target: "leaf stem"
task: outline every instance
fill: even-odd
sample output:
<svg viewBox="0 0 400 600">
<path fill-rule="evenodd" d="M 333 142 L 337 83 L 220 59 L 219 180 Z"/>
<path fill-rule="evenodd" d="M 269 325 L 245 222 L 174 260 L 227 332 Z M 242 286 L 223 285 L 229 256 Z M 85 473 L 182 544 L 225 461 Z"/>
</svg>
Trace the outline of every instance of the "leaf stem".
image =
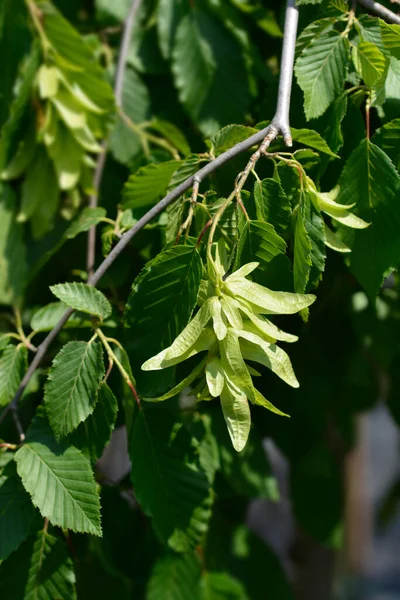
<svg viewBox="0 0 400 600">
<path fill-rule="evenodd" d="M 107 338 L 99 327 L 96 331 L 97 334 L 104 346 L 111 362 L 115 363 L 119 370 L 124 380 L 128 386 L 132 393 L 139 408 L 141 407 L 140 401 L 133 383 L 128 373 L 120 362 L 109 344 L 109 340 L 110 341 L 117 343 L 120 348 L 121 346 L 117 341 L 112 338 Z"/>
</svg>

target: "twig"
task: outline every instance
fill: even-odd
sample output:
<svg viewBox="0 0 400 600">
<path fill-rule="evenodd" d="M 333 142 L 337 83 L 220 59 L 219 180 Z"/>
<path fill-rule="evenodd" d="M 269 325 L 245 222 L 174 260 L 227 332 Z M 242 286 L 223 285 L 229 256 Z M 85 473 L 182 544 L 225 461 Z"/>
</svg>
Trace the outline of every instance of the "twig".
<svg viewBox="0 0 400 600">
<path fill-rule="evenodd" d="M 125 72 L 130 42 L 137 12 L 140 6 L 142 0 L 133 0 L 125 23 L 122 37 L 114 87 L 114 91 L 117 107 L 121 107 L 122 103 L 122 96 Z M 93 182 L 94 193 L 90 195 L 88 205 L 92 208 L 96 208 L 98 203 L 98 195 L 103 175 L 108 147 L 108 142 L 106 139 L 102 145 L 102 151 L 99 155 L 96 166 Z M 92 276 L 94 271 L 96 243 L 96 227 L 94 226 L 88 231 L 87 256 L 87 269 L 88 277 Z"/>
<path fill-rule="evenodd" d="M 376 14 L 381 18 L 386 21 L 390 23 L 400 24 L 400 16 L 388 9 L 384 6 L 379 3 L 372 0 L 358 0 L 358 3 Z"/>
<path fill-rule="evenodd" d="M 297 30 L 298 14 L 294 0 L 288 0 L 285 24 L 281 74 L 280 79 L 276 114 L 270 125 L 237 144 L 220 155 L 187 179 L 169 193 L 132 226 L 122 237 L 94 273 L 88 280 L 89 285 L 95 286 L 136 234 L 140 231 L 155 217 L 160 214 L 163 210 L 192 186 L 194 182 L 200 183 L 208 176 L 235 157 L 262 142 L 259 151 L 263 151 L 267 144 L 277 137 L 279 132 L 283 133 L 285 141 L 289 146 L 291 139 L 288 117 L 293 69 L 295 41 Z M 40 345 L 12 401 L 0 417 L 0 423 L 5 418 L 5 413 L 17 404 L 32 376 L 52 342 L 56 337 L 73 312 L 72 308 L 68 309 L 61 319 Z"/>
</svg>

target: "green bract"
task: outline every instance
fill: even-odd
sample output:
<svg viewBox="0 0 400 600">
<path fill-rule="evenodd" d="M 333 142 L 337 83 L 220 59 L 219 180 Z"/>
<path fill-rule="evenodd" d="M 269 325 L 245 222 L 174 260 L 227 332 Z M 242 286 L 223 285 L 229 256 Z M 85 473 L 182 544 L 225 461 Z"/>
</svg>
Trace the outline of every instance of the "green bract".
<svg viewBox="0 0 400 600">
<path fill-rule="evenodd" d="M 275 344 L 279 341 L 295 342 L 298 338 L 282 331 L 262 315 L 273 314 L 293 314 L 310 306 L 316 296 L 272 291 L 245 278 L 259 265 L 255 262 L 246 264 L 225 278 L 225 269 L 221 257 L 224 248 L 219 242 L 215 261 L 209 260 L 209 273 L 211 277 L 202 281 L 198 298 L 199 310 L 170 346 L 144 363 L 141 368 L 146 371 L 163 369 L 177 364 L 201 352 L 207 352 L 207 356 L 184 381 L 158 400 L 164 400 L 176 394 L 201 376 L 203 382 L 197 388 L 197 400 L 208 400 L 219 396 L 223 413 L 234 448 L 240 452 L 246 444 L 250 430 L 251 418 L 248 401 L 261 405 L 278 414 L 286 416 L 269 402 L 254 386 L 250 371 L 254 372 L 245 361 L 257 362 L 266 366 L 292 387 L 299 386 L 288 355 Z"/>
</svg>

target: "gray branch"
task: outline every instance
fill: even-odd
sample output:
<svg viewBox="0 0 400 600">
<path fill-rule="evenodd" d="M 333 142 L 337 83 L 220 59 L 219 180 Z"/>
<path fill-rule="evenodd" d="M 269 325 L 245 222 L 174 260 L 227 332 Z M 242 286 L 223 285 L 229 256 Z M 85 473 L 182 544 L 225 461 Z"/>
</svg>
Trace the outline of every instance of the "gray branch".
<svg viewBox="0 0 400 600">
<path fill-rule="evenodd" d="M 358 3 L 377 15 L 384 20 L 390 23 L 399 24 L 400 26 L 400 16 L 398 15 L 381 4 L 372 0 L 357 0 Z"/>
<path fill-rule="evenodd" d="M 117 64 L 114 88 L 115 97 L 118 108 L 122 107 L 122 96 L 127 59 L 132 33 L 136 18 L 137 12 L 140 7 L 142 0 L 133 0 L 125 23 L 121 41 L 118 63 Z M 104 171 L 108 146 L 108 142 L 105 140 L 102 145 L 102 150 L 98 158 L 95 170 L 93 182 L 94 193 L 89 198 L 88 206 L 92 208 L 97 207 L 99 191 Z M 94 226 L 89 230 L 87 248 L 87 272 L 89 276 L 93 274 L 95 261 L 96 239 L 96 227 Z"/>
<path fill-rule="evenodd" d="M 168 194 L 156 205 L 151 209 L 128 231 L 124 234 L 116 245 L 94 273 L 88 280 L 89 285 L 95 286 L 136 234 L 140 231 L 155 217 L 196 183 L 200 183 L 208 176 L 235 157 L 268 139 L 273 139 L 281 132 L 286 143 L 291 145 L 291 138 L 289 122 L 289 108 L 293 74 L 294 52 L 297 32 L 298 10 L 295 6 L 295 0 L 288 0 L 285 23 L 281 70 L 276 113 L 270 125 L 251 136 L 220 155 L 190 177 Z M 16 406 L 26 387 L 49 347 L 71 315 L 73 311 L 68 309 L 58 323 L 40 345 L 11 403 L 6 410 L 13 410 Z M 0 418 L 0 423 L 5 415 L 5 410 Z"/>
</svg>

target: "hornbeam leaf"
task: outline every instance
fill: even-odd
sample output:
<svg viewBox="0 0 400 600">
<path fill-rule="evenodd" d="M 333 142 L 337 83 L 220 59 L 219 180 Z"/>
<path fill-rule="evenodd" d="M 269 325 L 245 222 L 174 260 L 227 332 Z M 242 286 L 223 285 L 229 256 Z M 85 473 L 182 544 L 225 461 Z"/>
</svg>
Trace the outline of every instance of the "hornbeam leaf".
<svg viewBox="0 0 400 600">
<path fill-rule="evenodd" d="M 338 199 L 341 203 L 356 202 L 356 210 L 358 215 L 367 222 L 371 222 L 371 226 L 364 230 L 356 231 L 350 259 L 351 269 L 362 285 L 371 299 L 375 296 L 381 285 L 384 276 L 388 269 L 397 267 L 399 263 L 400 251 L 400 238 L 398 234 L 400 225 L 400 214 L 397 208 L 397 202 L 400 192 L 400 177 L 390 159 L 379 147 L 365 139 L 356 149 L 350 157 L 340 177 L 340 194 Z"/>
<path fill-rule="evenodd" d="M 382 149 L 390 158 L 398 168 L 400 164 L 400 119 L 398 118 L 387 123 L 377 130 L 371 140 Z"/>
<path fill-rule="evenodd" d="M 257 218 L 260 221 L 265 221 L 273 226 L 279 236 L 288 228 L 290 222 L 291 210 L 290 202 L 280 183 L 271 178 L 263 179 L 260 184 L 256 183 L 254 189 L 254 199 L 256 204 Z"/>
<path fill-rule="evenodd" d="M 241 125 L 230 124 L 224 127 L 211 138 L 214 148 L 215 157 L 221 154 L 238 143 L 246 139 L 257 132 L 257 129 Z"/>
<path fill-rule="evenodd" d="M 76 310 L 96 316 L 103 320 L 110 316 L 112 310 L 109 302 L 102 292 L 93 287 L 81 282 L 59 284 L 49 287 L 53 294 L 66 305 Z"/>
<path fill-rule="evenodd" d="M 29 535 L 31 526 L 35 516 L 36 511 L 32 504 L 30 497 L 23 487 L 15 469 L 15 463 L 13 462 L 5 467 L 0 478 L 0 561 L 6 559 Z"/>
<path fill-rule="evenodd" d="M 400 59 L 400 26 L 395 24 L 387 23 L 383 20 L 379 19 L 381 33 L 383 42 L 385 47 L 395 58 Z"/>
<path fill-rule="evenodd" d="M 190 598 L 193 600 L 199 600 L 197 589 L 199 585 L 201 574 L 201 564 L 197 553 L 187 553 L 182 555 L 167 555 L 156 562 L 151 574 L 147 589 L 146 600 L 186 600 Z"/>
<path fill-rule="evenodd" d="M 370 87 L 373 87 L 385 72 L 386 64 L 385 56 L 383 54 L 375 44 L 367 41 L 362 41 L 358 46 L 354 47 L 356 51 L 356 58 L 355 62 L 357 70 L 359 71 L 366 85 Z"/>
<path fill-rule="evenodd" d="M 49 331 L 55 327 L 62 317 L 68 308 L 67 305 L 61 302 L 54 302 L 40 308 L 39 310 L 34 313 L 30 323 L 31 329 L 35 331 Z M 68 328 L 93 327 L 93 323 L 87 315 L 83 313 L 73 313 L 73 314 L 63 328 Z"/>
<path fill-rule="evenodd" d="M 294 254 L 294 265 L 293 269 L 294 275 L 294 288 L 297 292 L 304 293 L 306 289 L 310 276 L 312 264 L 312 243 L 306 228 L 305 223 L 304 210 L 303 203 L 301 203 L 298 209 L 295 227 Z"/>
<path fill-rule="evenodd" d="M 303 51 L 297 60 L 295 70 L 298 82 L 304 93 L 304 107 L 307 120 L 321 116 L 332 101 L 343 91 L 348 61 L 348 40 L 342 36 L 339 31 L 330 30 L 315 38 Z"/>
<path fill-rule="evenodd" d="M 170 389 L 175 383 L 170 376 L 157 379 L 153 373 L 148 375 L 139 370 L 143 362 L 169 346 L 187 325 L 197 301 L 197 296 L 202 275 L 202 264 L 198 251 L 191 245 L 168 248 L 147 264 L 143 271 L 134 282 L 131 294 L 128 299 L 124 321 L 127 328 L 127 333 L 135 342 L 130 355 L 133 367 L 139 369 L 134 372 L 141 395 L 151 397 L 161 395 Z"/>
<path fill-rule="evenodd" d="M 236 264 L 249 261 L 253 259 L 259 260 L 263 265 L 267 265 L 273 258 L 279 254 L 284 254 L 286 249 L 286 242 L 276 232 L 273 226 L 268 223 L 256 220 L 247 221 L 241 233 L 237 251 Z M 254 194 L 256 195 L 256 190 L 259 184 L 256 181 Z"/>
<path fill-rule="evenodd" d="M 27 348 L 22 345 L 14 346 L 16 345 L 9 344 L 2 353 L 0 357 L 0 406 L 7 405 L 12 399 L 17 390 L 27 367 Z"/>
<path fill-rule="evenodd" d="M 329 147 L 327 143 L 321 135 L 317 132 L 313 130 L 307 129 L 298 129 L 291 127 L 291 132 L 293 141 L 306 145 L 330 156 L 334 158 L 338 158 L 338 155 L 333 152 Z"/>
<path fill-rule="evenodd" d="M 157 164 L 149 164 L 140 168 L 137 172 L 130 176 L 125 185 L 123 196 L 123 206 L 125 209 L 130 208 L 142 208 L 154 204 L 163 194 L 167 189 L 168 185 L 173 174 L 180 165 L 180 161 L 173 160 Z"/>
<path fill-rule="evenodd" d="M 169 411 L 160 406 L 144 404 L 134 423 L 130 436 L 129 449 L 132 462 L 132 478 L 137 499 L 143 510 L 152 520 L 153 527 L 162 541 L 178 552 L 186 552 L 195 547 L 201 542 L 206 531 L 211 513 L 212 493 L 206 471 L 202 468 L 197 454 L 194 450 L 193 440 L 188 431 Z"/>
<path fill-rule="evenodd" d="M 68 441 L 74 446 L 81 450 L 84 455 L 89 457 L 94 462 L 101 457 L 103 450 L 110 440 L 111 435 L 115 425 L 118 409 L 118 403 L 113 393 L 106 383 L 102 383 L 98 391 L 98 399 L 93 413 L 72 432 L 68 437 Z"/>
<path fill-rule="evenodd" d="M 51 599 L 64 600 L 76 600 L 74 565 L 67 549 L 65 540 L 61 537 L 57 537 L 48 532 L 47 529 L 43 529 L 29 539 L 0 566 L 0 593 L 2 598 L 28 600 L 47 600 Z M 18 571 L 18 578 L 14 575 Z"/>
<path fill-rule="evenodd" d="M 203 576 L 201 584 L 201 589 L 200 600 L 220 600 L 224 599 L 235 600 L 249 600 L 249 596 L 247 594 L 240 581 L 239 581 L 229 574 L 224 572 L 206 572 Z M 312 0 L 318 2 L 321 0 Z"/>
<path fill-rule="evenodd" d="M 67 343 L 60 351 L 54 359 L 45 386 L 44 401 L 51 425 L 58 438 L 66 435 L 72 431 L 93 412 L 98 398 L 98 389 L 101 381 L 104 376 L 103 351 L 101 343 L 95 342 L 88 343 L 81 341 L 73 341 Z"/>
<path fill-rule="evenodd" d="M 74 531 L 90 533 L 101 537 L 99 496 L 96 489 L 96 485 L 89 463 L 79 450 L 64 443 L 56 443 L 48 426 L 42 419 L 37 419 L 28 431 L 26 443 L 16 452 L 15 457 L 18 473 L 25 488 L 31 496 L 33 504 L 38 508 L 43 517 L 48 518 L 53 525 Z"/>
</svg>

